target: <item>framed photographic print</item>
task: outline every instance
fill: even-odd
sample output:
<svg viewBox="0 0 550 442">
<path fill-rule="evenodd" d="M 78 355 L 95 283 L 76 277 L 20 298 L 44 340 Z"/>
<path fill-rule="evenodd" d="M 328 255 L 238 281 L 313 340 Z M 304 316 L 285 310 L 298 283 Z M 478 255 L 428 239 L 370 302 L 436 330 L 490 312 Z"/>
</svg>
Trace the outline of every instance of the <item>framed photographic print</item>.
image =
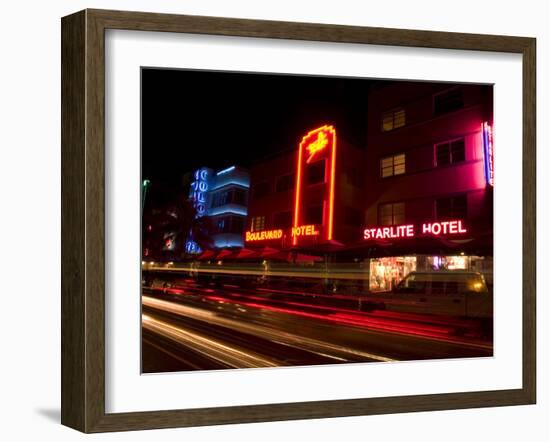
<svg viewBox="0 0 550 442">
<path fill-rule="evenodd" d="M 85 432 L 113 431 L 512 405 L 533 404 L 536 396 L 535 307 L 535 39 L 528 38 L 97 10 L 85 10 L 62 19 L 62 423 Z"/>
</svg>

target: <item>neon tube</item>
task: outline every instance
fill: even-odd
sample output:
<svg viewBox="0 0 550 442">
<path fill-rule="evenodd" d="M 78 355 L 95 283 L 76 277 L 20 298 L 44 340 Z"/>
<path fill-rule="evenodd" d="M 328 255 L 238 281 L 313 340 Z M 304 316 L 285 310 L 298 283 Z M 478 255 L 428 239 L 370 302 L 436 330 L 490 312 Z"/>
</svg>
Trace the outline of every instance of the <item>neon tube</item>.
<svg viewBox="0 0 550 442">
<path fill-rule="evenodd" d="M 335 175 L 336 153 L 336 132 L 331 125 L 329 128 L 333 136 L 333 143 L 331 165 L 330 192 L 329 195 L 329 214 L 327 236 L 328 241 L 332 240 L 333 232 L 333 223 L 334 201 L 334 187 Z"/>
<path fill-rule="evenodd" d="M 298 152 L 298 157 L 295 200 L 294 229 L 300 226 L 300 209 L 302 185 L 303 150 L 307 149 L 310 155 L 306 162 L 309 163 L 317 153 L 322 152 L 329 143 L 327 135 L 332 135 L 332 146 L 330 164 L 330 171 L 329 194 L 327 240 L 331 240 L 333 236 L 333 226 L 334 198 L 336 158 L 336 131 L 332 125 L 324 125 L 307 133 L 302 139 L 299 145 Z M 297 236 L 294 236 L 292 241 L 293 245 L 297 244 L 298 240 Z M 318 135 L 313 141 L 312 138 L 316 133 Z"/>
</svg>

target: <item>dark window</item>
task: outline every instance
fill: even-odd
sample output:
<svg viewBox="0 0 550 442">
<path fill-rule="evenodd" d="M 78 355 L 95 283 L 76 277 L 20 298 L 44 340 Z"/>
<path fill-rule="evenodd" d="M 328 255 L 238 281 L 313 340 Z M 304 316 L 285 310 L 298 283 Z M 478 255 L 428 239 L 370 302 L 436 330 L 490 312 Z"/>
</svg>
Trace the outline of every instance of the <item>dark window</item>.
<svg viewBox="0 0 550 442">
<path fill-rule="evenodd" d="M 362 216 L 362 211 L 358 209 L 350 207 L 346 207 L 344 213 L 344 220 L 345 224 L 352 226 L 358 226 L 362 225 L 363 221 Z"/>
<path fill-rule="evenodd" d="M 466 218 L 467 214 L 467 196 L 465 195 L 453 196 L 455 197 L 440 198 L 436 200 L 436 215 L 438 220 L 453 219 L 462 219 Z"/>
<path fill-rule="evenodd" d="M 217 223 L 217 233 L 242 233 L 244 229 L 244 218 L 236 216 L 226 216 L 228 217 L 219 218 L 216 223 Z"/>
<path fill-rule="evenodd" d="M 454 141 L 450 143 L 451 163 L 455 163 L 465 161 L 465 144 L 464 139 L 460 139 Z"/>
<path fill-rule="evenodd" d="M 434 96 L 434 115 L 439 115 L 447 113 L 462 108 L 464 104 L 463 101 L 462 91 L 459 87 L 451 90 L 438 94 Z"/>
<path fill-rule="evenodd" d="M 457 163 L 465 161 L 465 143 L 463 138 L 457 140 L 441 143 L 435 145 L 435 154 L 436 166 L 443 166 Z"/>
<path fill-rule="evenodd" d="M 216 193 L 213 198 L 212 207 L 219 207 L 227 204 L 231 204 L 246 205 L 246 191 L 242 189 L 229 189 Z"/>
<path fill-rule="evenodd" d="M 350 184 L 355 187 L 359 188 L 363 188 L 364 184 L 364 171 L 355 168 L 351 168 L 348 172 L 348 176 Z"/>
<path fill-rule="evenodd" d="M 242 205 L 246 205 L 246 191 L 245 191 L 241 189 L 233 189 L 231 201 L 233 204 Z"/>
<path fill-rule="evenodd" d="M 405 221 L 405 203 L 401 202 L 396 203 L 381 204 L 379 207 L 379 224 L 385 226 L 403 224 Z"/>
<path fill-rule="evenodd" d="M 263 197 L 267 195 L 269 192 L 269 183 L 267 181 L 261 182 L 260 182 L 254 185 L 254 198 L 258 199 Z"/>
<path fill-rule="evenodd" d="M 216 193 L 213 197 L 212 207 L 218 207 L 224 205 L 228 203 L 229 196 L 229 192 L 227 191 L 223 191 Z"/>
<path fill-rule="evenodd" d="M 278 178 L 276 184 L 276 191 L 279 192 L 285 192 L 293 189 L 294 187 L 294 174 L 287 174 L 289 175 L 285 175 Z"/>
<path fill-rule="evenodd" d="M 311 164 L 307 168 L 307 184 L 315 184 L 325 182 L 325 161 L 324 159 Z"/>
<path fill-rule="evenodd" d="M 320 206 L 311 206 L 307 208 L 306 215 L 306 224 L 323 224 L 323 207 L 322 205 Z"/>
<path fill-rule="evenodd" d="M 234 216 L 232 217 L 231 218 L 231 233 L 242 233 L 244 230 L 244 217 L 238 217 Z"/>
<path fill-rule="evenodd" d="M 274 228 L 284 229 L 292 226 L 292 212 L 290 211 L 286 211 L 284 212 L 280 212 L 275 214 L 274 217 Z"/>
</svg>

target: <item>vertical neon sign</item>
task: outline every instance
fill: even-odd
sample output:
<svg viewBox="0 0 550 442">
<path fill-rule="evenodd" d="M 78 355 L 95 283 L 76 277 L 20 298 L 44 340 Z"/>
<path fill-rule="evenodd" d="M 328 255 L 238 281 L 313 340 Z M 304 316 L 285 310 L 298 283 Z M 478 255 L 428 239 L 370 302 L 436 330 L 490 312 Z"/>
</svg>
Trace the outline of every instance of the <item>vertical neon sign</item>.
<svg viewBox="0 0 550 442">
<path fill-rule="evenodd" d="M 333 236 L 334 187 L 336 160 L 336 131 L 332 125 L 324 125 L 307 133 L 302 139 L 299 145 L 296 179 L 295 204 L 294 217 L 294 228 L 301 226 L 300 213 L 300 208 L 302 197 L 303 188 L 302 183 L 303 168 L 318 159 L 329 158 L 330 163 L 329 168 L 328 212 L 327 217 L 328 220 L 326 232 L 326 239 L 331 240 Z M 298 236 L 294 236 L 292 241 L 295 246 L 298 241 Z M 308 156 L 307 157 L 304 165 L 304 155 Z"/>
<path fill-rule="evenodd" d="M 203 217 L 206 213 L 207 206 L 206 205 L 206 193 L 209 189 L 210 171 L 205 168 L 195 171 L 194 177 L 195 179 L 191 184 L 190 192 L 190 196 L 193 200 L 193 204 L 196 210 L 196 218 Z"/>
<path fill-rule="evenodd" d="M 481 124 L 481 130 L 482 142 L 484 157 L 485 173 L 486 181 L 490 186 L 494 186 L 494 153 L 493 134 L 493 130 L 487 121 Z"/>
</svg>

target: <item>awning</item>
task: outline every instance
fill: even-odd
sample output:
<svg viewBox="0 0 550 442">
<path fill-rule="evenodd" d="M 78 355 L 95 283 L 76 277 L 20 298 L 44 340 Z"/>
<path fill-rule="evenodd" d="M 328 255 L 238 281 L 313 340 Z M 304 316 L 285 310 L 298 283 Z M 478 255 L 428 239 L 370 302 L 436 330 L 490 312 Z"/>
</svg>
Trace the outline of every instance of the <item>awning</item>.
<svg viewBox="0 0 550 442">
<path fill-rule="evenodd" d="M 197 259 L 200 260 L 204 260 L 213 259 L 216 254 L 216 252 L 212 250 L 206 250 L 200 255 L 199 255 Z"/>
<path fill-rule="evenodd" d="M 293 257 L 291 253 L 289 257 L 291 261 L 294 261 L 298 263 L 305 262 L 318 262 L 323 261 L 323 258 L 318 256 L 305 254 L 301 253 L 298 253 Z"/>
<path fill-rule="evenodd" d="M 272 248 L 273 247 L 269 247 L 265 246 L 267 247 L 263 247 L 260 252 L 260 256 L 265 258 L 273 256 L 278 254 L 282 252 L 278 249 Z"/>
<path fill-rule="evenodd" d="M 239 252 L 232 258 L 238 259 L 255 258 L 260 256 L 260 252 L 249 249 L 243 248 L 239 250 Z"/>
<path fill-rule="evenodd" d="M 217 254 L 216 259 L 223 259 L 231 256 L 234 255 L 234 251 L 233 251 L 229 249 L 223 249 Z"/>
<path fill-rule="evenodd" d="M 493 242 L 492 233 L 489 235 L 483 235 L 472 237 L 456 239 L 452 239 L 441 237 L 424 237 L 406 238 L 390 240 L 367 240 L 362 243 L 345 249 L 345 252 L 360 255 L 366 257 L 399 256 L 413 254 L 441 255 L 452 254 L 461 252 L 471 255 L 490 256 L 493 252 Z"/>
</svg>

